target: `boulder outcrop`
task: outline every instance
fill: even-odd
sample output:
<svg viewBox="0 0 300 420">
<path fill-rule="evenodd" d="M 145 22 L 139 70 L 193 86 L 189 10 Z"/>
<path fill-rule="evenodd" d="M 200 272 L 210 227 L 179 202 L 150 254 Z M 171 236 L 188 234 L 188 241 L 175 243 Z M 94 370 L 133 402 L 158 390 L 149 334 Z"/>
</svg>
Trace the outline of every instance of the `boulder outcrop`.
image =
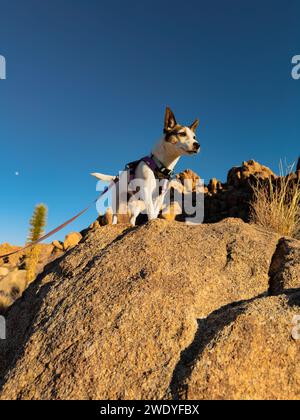
<svg viewBox="0 0 300 420">
<path fill-rule="evenodd" d="M 135 229 L 124 225 L 108 226 L 89 232 L 77 246 L 48 266 L 7 314 L 7 341 L 0 341 L 0 371 L 3 378 L 0 399 L 106 399 L 217 398 L 265 398 L 298 397 L 299 363 L 296 351 L 298 344 L 291 336 L 290 320 L 298 311 L 297 304 L 292 304 L 293 291 L 278 297 L 268 297 L 270 267 L 278 250 L 280 237 L 236 219 L 227 219 L 219 223 L 193 226 L 158 219 Z M 287 269 L 294 274 L 292 287 L 300 287 L 299 274 L 288 257 Z M 260 365 L 270 358 L 265 368 Z M 270 362 L 275 353 L 275 362 Z M 280 373 L 280 382 L 275 380 Z M 266 392 L 273 385 L 272 391 Z"/>
<path fill-rule="evenodd" d="M 186 368 L 173 384 L 173 396 L 185 399 L 268 400 L 300 400 L 300 331 L 299 321 L 300 307 L 300 292 L 287 296 L 258 298 L 233 307 L 229 307 L 214 313 L 204 320 L 199 320 L 196 338 L 191 346 L 190 361 L 192 368 Z"/>
</svg>

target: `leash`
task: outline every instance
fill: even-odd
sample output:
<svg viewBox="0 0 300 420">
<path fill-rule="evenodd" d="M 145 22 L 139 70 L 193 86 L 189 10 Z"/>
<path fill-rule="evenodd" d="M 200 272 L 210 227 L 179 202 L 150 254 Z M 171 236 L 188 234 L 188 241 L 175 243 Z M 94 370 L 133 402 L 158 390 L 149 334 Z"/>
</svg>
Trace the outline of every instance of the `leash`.
<svg viewBox="0 0 300 420">
<path fill-rule="evenodd" d="M 118 178 L 115 179 L 117 180 L 112 181 L 109 186 L 104 189 L 98 197 L 97 199 L 93 200 L 93 202 L 84 209 L 74 216 L 62 224 L 41 237 L 37 240 L 15 251 L 8 253 L 4 255 L 0 255 L 0 259 L 5 259 L 9 257 L 10 256 L 17 254 L 26 250 L 42 242 L 61 230 L 67 226 L 82 215 L 88 211 L 91 207 L 93 205 L 102 197 L 118 182 Z"/>
<path fill-rule="evenodd" d="M 0 255 L 0 259 L 4 260 L 11 256 L 22 252 L 42 242 L 61 230 L 70 224 L 75 220 L 88 211 L 92 205 L 93 205 L 102 197 L 119 181 L 119 177 L 115 177 L 115 179 L 111 182 L 109 186 L 105 188 L 97 198 L 91 204 L 74 216 L 62 224 L 41 237 L 37 240 L 32 243 L 28 244 L 21 248 L 15 251 L 2 255 Z M 165 181 L 163 186 L 162 193 L 165 194 L 167 190 L 168 181 L 169 181 L 175 173 L 171 170 L 167 169 L 152 153 L 151 156 L 146 156 L 139 160 L 126 165 L 126 169 L 131 173 L 134 172 L 136 167 L 139 162 L 144 161 L 153 171 L 156 175 L 160 174 L 159 178 L 163 178 Z"/>
</svg>

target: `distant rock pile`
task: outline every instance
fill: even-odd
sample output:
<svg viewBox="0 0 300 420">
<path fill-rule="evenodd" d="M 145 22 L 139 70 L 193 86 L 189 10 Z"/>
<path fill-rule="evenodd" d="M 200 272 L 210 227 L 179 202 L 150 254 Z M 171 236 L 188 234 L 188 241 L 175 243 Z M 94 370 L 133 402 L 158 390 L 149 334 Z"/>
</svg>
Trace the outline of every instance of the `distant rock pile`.
<svg viewBox="0 0 300 420">
<path fill-rule="evenodd" d="M 227 183 L 228 187 L 238 187 L 242 184 L 248 183 L 249 179 L 253 178 L 262 180 L 271 178 L 276 178 L 277 176 L 270 169 L 265 166 L 260 164 L 254 160 L 250 160 L 243 163 L 241 167 L 234 167 L 228 172 L 227 179 Z"/>
<path fill-rule="evenodd" d="M 81 241 L 82 237 L 81 233 L 77 232 L 72 232 L 68 234 L 67 234 L 63 242 L 56 240 L 52 242 L 52 246 L 54 247 L 54 252 L 61 251 L 65 252 L 77 245 L 80 241 Z"/>
<path fill-rule="evenodd" d="M 22 253 L 15 254 L 3 260 L 0 258 L 0 313 L 4 312 L 9 307 L 19 298 L 22 296 L 28 285 L 26 277 L 25 262 L 25 252 L 20 252 Z M 53 253 L 53 247 L 50 245 L 43 245 L 38 245 L 41 251 L 37 267 L 37 274 L 42 272 L 46 264 L 57 257 Z M 0 245 L 0 256 L 20 249 L 20 247 L 16 247 L 5 243 Z"/>
<path fill-rule="evenodd" d="M 211 179 L 208 185 L 204 187 L 204 223 L 214 223 L 222 220 L 228 217 L 240 218 L 246 222 L 249 222 L 251 207 L 251 203 L 253 196 L 253 186 L 259 183 L 262 185 L 272 182 L 275 186 L 280 184 L 283 178 L 277 175 L 271 170 L 265 166 L 258 163 L 253 160 L 246 161 L 239 167 L 235 167 L 229 170 L 227 177 L 227 181 L 223 183 L 215 178 Z M 192 179 L 192 184 L 200 177 L 192 171 L 188 170 L 178 175 L 177 179 L 182 185 L 186 178 Z M 290 182 L 298 182 L 300 179 L 300 158 L 299 160 L 296 171 L 288 175 Z M 194 203 L 196 199 L 198 192 L 193 187 L 192 191 Z M 176 217 L 176 220 L 180 220 L 185 219 L 185 215 Z M 182 191 L 184 196 L 190 192 Z"/>
<path fill-rule="evenodd" d="M 272 178 L 274 181 L 277 177 L 270 169 L 252 160 L 247 161 L 249 162 L 243 162 L 242 166 L 233 168 L 229 170 L 226 184 L 216 180 L 212 180 L 208 187 L 208 192 L 205 197 L 205 222 L 217 222 L 227 217 L 238 217 L 245 221 L 249 221 L 250 209 L 250 204 L 253 194 L 252 184 Z"/>
<path fill-rule="evenodd" d="M 0 313 L 5 312 L 16 300 L 20 298 L 28 286 L 28 283 L 26 277 L 26 251 L 12 255 L 4 260 L 0 259 Z M 81 234 L 76 231 L 66 235 L 64 242 L 54 241 L 51 245 L 43 244 L 37 245 L 41 250 L 37 267 L 36 275 L 40 274 L 44 269 L 46 265 L 53 261 L 78 244 L 82 238 Z M 0 256 L 19 249 L 21 247 L 15 247 L 6 243 L 1 245 L 0 246 Z"/>
</svg>

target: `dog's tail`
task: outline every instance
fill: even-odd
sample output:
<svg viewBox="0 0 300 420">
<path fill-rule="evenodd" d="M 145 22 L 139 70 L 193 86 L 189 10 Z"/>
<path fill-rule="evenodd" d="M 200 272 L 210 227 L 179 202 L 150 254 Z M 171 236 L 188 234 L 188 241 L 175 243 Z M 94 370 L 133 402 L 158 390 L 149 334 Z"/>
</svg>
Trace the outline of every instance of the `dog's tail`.
<svg viewBox="0 0 300 420">
<path fill-rule="evenodd" d="M 116 177 L 115 176 L 107 175 L 99 173 L 92 173 L 89 175 L 93 176 L 102 181 L 109 182 L 113 181 Z"/>
</svg>

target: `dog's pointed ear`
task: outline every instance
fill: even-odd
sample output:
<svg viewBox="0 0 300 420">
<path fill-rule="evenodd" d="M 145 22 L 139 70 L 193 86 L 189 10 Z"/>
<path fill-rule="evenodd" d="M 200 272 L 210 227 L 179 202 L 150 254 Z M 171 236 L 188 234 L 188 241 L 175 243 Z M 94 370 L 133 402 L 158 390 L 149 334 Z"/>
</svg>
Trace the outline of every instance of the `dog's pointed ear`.
<svg viewBox="0 0 300 420">
<path fill-rule="evenodd" d="M 193 124 L 189 127 L 193 132 L 195 132 L 199 124 L 199 119 L 196 119 Z"/>
<path fill-rule="evenodd" d="M 171 107 L 166 107 L 165 117 L 164 126 L 164 132 L 166 133 L 171 130 L 175 127 L 177 123 L 174 115 L 170 108 Z"/>
</svg>

